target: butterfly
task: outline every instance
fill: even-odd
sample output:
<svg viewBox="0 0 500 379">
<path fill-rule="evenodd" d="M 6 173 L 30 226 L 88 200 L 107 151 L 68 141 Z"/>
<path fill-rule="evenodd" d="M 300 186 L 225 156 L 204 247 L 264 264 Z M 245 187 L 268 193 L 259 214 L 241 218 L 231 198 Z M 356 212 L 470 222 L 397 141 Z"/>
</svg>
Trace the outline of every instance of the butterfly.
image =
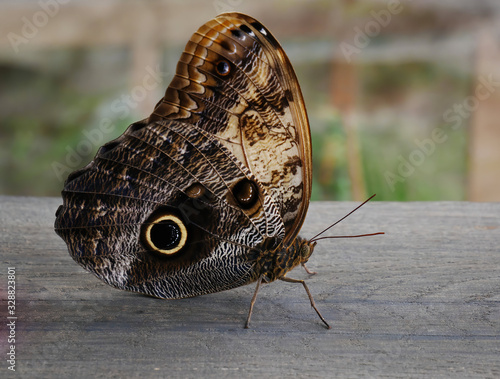
<svg viewBox="0 0 500 379">
<path fill-rule="evenodd" d="M 249 326 L 252 310 L 261 284 L 279 280 L 303 284 L 312 306 L 326 327 L 331 328 L 317 308 L 305 282 L 287 277 L 288 272 L 299 265 L 305 266 L 317 243 L 298 236 L 306 215 L 310 199 L 312 179 L 312 152 L 310 130 L 305 106 L 297 78 L 285 52 L 273 35 L 256 19 L 240 13 L 224 13 L 207 22 L 192 35 L 181 56 L 171 83 L 149 117 L 133 124 L 119 137 L 101 147 L 91 163 L 69 175 L 62 191 L 63 203 L 56 212 L 55 231 L 66 243 L 73 259 L 104 282 L 119 289 L 134 291 L 165 299 L 178 299 L 222 291 L 257 282 L 245 326 Z"/>
</svg>

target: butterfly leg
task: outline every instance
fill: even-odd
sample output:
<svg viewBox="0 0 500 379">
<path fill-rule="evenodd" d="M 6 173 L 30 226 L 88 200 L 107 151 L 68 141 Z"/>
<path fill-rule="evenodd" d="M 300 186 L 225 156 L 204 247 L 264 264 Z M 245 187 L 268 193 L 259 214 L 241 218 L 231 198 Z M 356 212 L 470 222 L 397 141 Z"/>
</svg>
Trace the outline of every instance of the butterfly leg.
<svg viewBox="0 0 500 379">
<path fill-rule="evenodd" d="M 250 328 L 249 327 L 251 316 L 255 302 L 256 302 L 257 295 L 261 285 L 263 282 L 263 276 L 261 276 L 257 281 L 257 285 L 253 296 L 251 302 L 249 311 L 246 322 L 244 328 L 246 329 Z"/>
<path fill-rule="evenodd" d="M 302 263 L 302 267 L 305 269 L 306 273 L 310 275 L 314 275 L 318 273 L 316 272 L 311 270 L 306 267 L 305 263 Z"/>
<path fill-rule="evenodd" d="M 325 325 L 328 329 L 331 329 L 331 327 L 324 318 L 319 311 L 316 306 L 313 298 L 304 280 L 301 280 L 289 278 L 285 276 L 279 278 L 280 280 L 291 283 L 301 283 L 304 287 L 309 298 L 311 305 Z"/>
</svg>

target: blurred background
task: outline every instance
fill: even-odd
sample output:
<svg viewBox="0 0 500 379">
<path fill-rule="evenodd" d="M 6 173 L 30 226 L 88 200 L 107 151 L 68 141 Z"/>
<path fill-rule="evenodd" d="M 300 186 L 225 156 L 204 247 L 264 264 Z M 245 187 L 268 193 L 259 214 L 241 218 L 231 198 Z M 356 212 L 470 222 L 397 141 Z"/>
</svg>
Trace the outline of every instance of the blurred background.
<svg viewBox="0 0 500 379">
<path fill-rule="evenodd" d="M 500 201 L 500 2 L 494 0 L 414 1 L 309 0 L 305 1 L 244 0 L 129 0 L 1 0 L 0 12 L 0 195 L 59 196 L 66 175 L 90 161 L 99 146 L 121 134 L 130 123 L 148 116 L 170 82 L 183 47 L 193 32 L 206 21 L 222 12 L 235 10 L 252 15 L 263 23 L 283 45 L 295 69 L 303 91 L 312 130 L 314 162 L 313 200 L 362 200 L 375 192 L 378 200 L 412 201 L 419 200 L 453 200 Z"/>
</svg>

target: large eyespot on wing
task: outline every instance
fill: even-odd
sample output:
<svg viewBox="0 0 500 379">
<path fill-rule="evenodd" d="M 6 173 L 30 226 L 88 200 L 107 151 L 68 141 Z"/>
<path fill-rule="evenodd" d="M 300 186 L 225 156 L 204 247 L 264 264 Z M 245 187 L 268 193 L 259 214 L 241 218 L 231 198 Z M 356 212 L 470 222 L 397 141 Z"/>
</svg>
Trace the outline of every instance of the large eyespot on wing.
<svg viewBox="0 0 500 379">
<path fill-rule="evenodd" d="M 249 16 L 238 13 L 225 13 L 206 23 L 192 36 L 180 58 L 175 75 L 162 100 L 158 103 L 149 120 L 176 119 L 194 124 L 211 134 L 232 152 L 237 159 L 244 163 L 275 200 L 283 218 L 286 231 L 286 242 L 292 241 L 299 231 L 308 208 L 312 179 L 312 155 L 309 126 L 305 107 L 298 81 L 290 62 L 283 49 L 271 33 L 259 22 Z"/>
<path fill-rule="evenodd" d="M 172 120 L 153 123 L 141 122 L 131 125 L 123 135 L 102 147 L 92 163 L 69 177 L 63 191 L 63 204 L 58 210 L 55 225 L 56 232 L 66 241 L 70 253 L 75 260 L 105 282 L 119 288 L 143 293 L 162 298 L 181 298 L 229 289 L 255 280 L 251 250 L 270 241 L 282 242 L 285 232 L 281 218 L 272 198 L 249 171 L 223 146 L 208 133 L 193 125 Z"/>
</svg>

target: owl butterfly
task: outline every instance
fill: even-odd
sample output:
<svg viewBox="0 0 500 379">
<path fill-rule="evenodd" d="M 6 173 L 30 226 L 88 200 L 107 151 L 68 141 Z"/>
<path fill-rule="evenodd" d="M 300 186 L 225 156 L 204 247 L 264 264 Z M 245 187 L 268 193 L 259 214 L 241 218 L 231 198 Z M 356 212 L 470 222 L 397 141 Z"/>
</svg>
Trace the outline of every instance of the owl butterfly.
<svg viewBox="0 0 500 379">
<path fill-rule="evenodd" d="M 224 13 L 206 23 L 193 34 L 179 60 L 174 78 L 149 118 L 132 124 L 121 136 L 101 147 L 91 163 L 69 175 L 62 192 L 63 204 L 56 213 L 55 230 L 65 241 L 74 260 L 108 284 L 118 288 L 167 299 L 183 298 L 222 291 L 257 281 L 257 285 L 246 324 L 247 328 L 260 284 L 278 280 L 303 284 L 312 305 L 325 325 L 330 327 L 318 310 L 304 281 L 286 277 L 288 271 L 307 262 L 317 242 L 297 237 L 308 208 L 311 189 L 312 161 L 310 133 L 306 111 L 300 88 L 291 64 L 279 43 L 263 25 L 249 16 L 238 13 Z"/>
</svg>

